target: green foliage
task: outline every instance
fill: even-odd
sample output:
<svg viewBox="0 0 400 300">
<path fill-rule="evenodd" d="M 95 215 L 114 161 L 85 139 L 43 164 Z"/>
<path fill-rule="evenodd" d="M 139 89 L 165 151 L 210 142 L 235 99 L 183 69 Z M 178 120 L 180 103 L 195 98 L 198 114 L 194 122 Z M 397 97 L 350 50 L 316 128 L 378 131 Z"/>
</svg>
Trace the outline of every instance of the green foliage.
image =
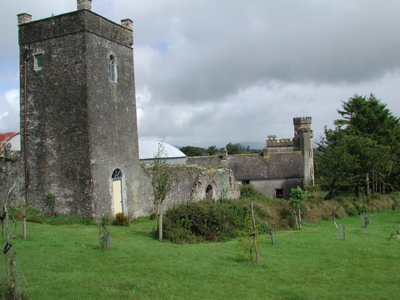
<svg viewBox="0 0 400 300">
<path fill-rule="evenodd" d="M 55 197 L 52 193 L 48 193 L 45 195 L 47 202 L 48 200 L 48 206 L 50 216 L 54 211 L 55 205 Z"/>
<path fill-rule="evenodd" d="M 180 147 L 180 151 L 182 151 L 186 156 L 190 157 L 201 156 L 203 155 L 203 151 L 202 148 L 191 146 L 186 146 L 181 148 Z"/>
<path fill-rule="evenodd" d="M 335 130 L 325 128 L 325 134 L 318 146 L 315 158 L 315 169 L 322 182 L 328 184 L 330 188 L 329 200 L 332 196 L 333 191 L 339 187 L 350 185 L 354 186 L 355 195 L 359 197 L 362 186 L 366 194 L 371 190 L 377 192 L 400 187 L 399 183 L 400 167 L 400 123 L 399 118 L 393 116 L 389 109 L 372 94 L 368 97 L 356 95 L 342 104 L 343 110 L 337 110 L 343 119 L 335 120 Z"/>
<path fill-rule="evenodd" d="M 253 238 L 254 236 L 254 231 L 253 222 L 251 217 L 251 213 L 247 215 L 242 228 L 238 230 L 236 235 L 238 236 L 236 247 L 236 260 L 242 260 L 252 262 L 256 262 L 256 246 L 258 250 L 260 249 L 259 244 L 259 240 L 260 233 L 265 231 L 263 231 L 263 227 L 260 223 L 256 225 L 256 244 L 255 246 Z"/>
<path fill-rule="evenodd" d="M 228 143 L 226 146 L 226 148 L 228 152 L 228 154 L 232 155 L 239 154 L 243 153 L 245 151 L 245 147 L 238 143 L 232 144 L 234 143 Z"/>
<path fill-rule="evenodd" d="M 301 202 L 306 201 L 308 196 L 308 192 L 306 191 L 304 191 L 299 187 L 295 188 L 292 188 L 291 191 L 290 195 L 289 202 L 292 207 L 296 207 L 299 206 Z"/>
<path fill-rule="evenodd" d="M 240 204 L 237 201 L 229 200 L 223 202 L 219 201 L 215 202 L 206 200 L 198 202 L 178 205 L 168 210 L 165 214 L 163 222 L 163 230 L 165 238 L 175 243 L 193 243 L 203 241 L 219 241 L 228 239 L 237 236 L 237 232 L 243 228 L 246 218 L 250 213 L 249 205 Z M 267 212 L 257 205 L 254 205 L 255 214 L 260 218 L 266 218 Z"/>
<path fill-rule="evenodd" d="M 75 216 L 65 215 L 54 215 L 48 216 L 42 213 L 37 210 L 25 205 L 17 205 L 9 207 L 9 213 L 11 218 L 13 217 L 21 221 L 25 212 L 26 216 L 28 222 L 32 222 L 37 223 L 55 225 L 71 225 L 75 224 L 88 225 L 97 225 L 96 221 L 90 218 L 84 218 Z"/>
<path fill-rule="evenodd" d="M 208 156 L 209 155 L 215 155 L 217 154 L 217 150 L 215 145 L 210 146 L 207 150 L 206 148 L 205 152 Z"/>
<path fill-rule="evenodd" d="M 109 230 L 109 226 L 110 226 L 112 222 L 112 218 L 102 212 L 101 217 L 100 223 L 99 238 L 100 248 L 105 249 L 111 249 L 111 234 Z"/>
<path fill-rule="evenodd" d="M 154 212 L 149 215 L 150 220 L 156 220 L 157 216 L 158 215 Z"/>
<path fill-rule="evenodd" d="M 158 145 L 158 150 L 154 157 L 154 161 L 152 164 L 153 167 L 151 177 L 151 183 L 153 188 L 154 198 L 154 203 L 158 206 L 162 204 L 170 190 L 172 189 L 173 183 L 173 175 L 171 165 L 166 163 L 167 152 L 164 147 L 161 141 Z"/>
<path fill-rule="evenodd" d="M 113 225 L 120 226 L 129 226 L 129 218 L 122 212 L 120 212 L 116 214 L 114 219 L 113 220 Z"/>
<path fill-rule="evenodd" d="M 242 184 L 240 187 L 240 193 L 241 191 L 240 198 L 241 199 L 253 200 L 261 202 L 270 203 L 271 201 L 271 199 L 266 196 L 255 189 L 255 187 L 251 184 Z"/>
</svg>

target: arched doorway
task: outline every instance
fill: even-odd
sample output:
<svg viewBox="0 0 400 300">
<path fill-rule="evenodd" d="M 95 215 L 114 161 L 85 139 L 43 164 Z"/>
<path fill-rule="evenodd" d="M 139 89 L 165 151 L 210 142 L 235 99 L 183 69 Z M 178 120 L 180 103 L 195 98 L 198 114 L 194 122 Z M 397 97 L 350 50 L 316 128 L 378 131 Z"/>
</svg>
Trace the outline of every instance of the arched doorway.
<svg viewBox="0 0 400 300">
<path fill-rule="evenodd" d="M 208 185 L 206 189 L 206 199 L 211 199 L 213 198 L 213 194 L 212 187 L 211 185 Z"/>
<path fill-rule="evenodd" d="M 115 169 L 112 174 L 111 178 L 112 180 L 113 200 L 114 211 L 114 215 L 118 213 L 123 212 L 123 208 L 122 185 L 122 174 L 121 170 L 117 169 Z"/>
</svg>

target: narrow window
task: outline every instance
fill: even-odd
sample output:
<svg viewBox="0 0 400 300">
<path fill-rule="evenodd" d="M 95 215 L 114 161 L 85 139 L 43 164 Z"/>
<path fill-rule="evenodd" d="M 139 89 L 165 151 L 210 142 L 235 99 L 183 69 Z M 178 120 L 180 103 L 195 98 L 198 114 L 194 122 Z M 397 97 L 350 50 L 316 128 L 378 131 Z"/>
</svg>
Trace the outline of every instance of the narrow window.
<svg viewBox="0 0 400 300">
<path fill-rule="evenodd" d="M 43 66 L 43 54 L 41 53 L 34 55 L 34 68 L 36 71 L 41 70 L 42 70 Z"/>
<path fill-rule="evenodd" d="M 283 189 L 275 189 L 275 198 L 283 198 Z"/>
<path fill-rule="evenodd" d="M 213 194 L 212 190 L 212 186 L 211 185 L 208 185 L 207 189 L 206 187 L 206 199 L 212 199 Z"/>
<path fill-rule="evenodd" d="M 115 59 L 113 55 L 110 55 L 108 65 L 109 80 L 112 82 L 116 82 L 116 64 Z"/>
</svg>

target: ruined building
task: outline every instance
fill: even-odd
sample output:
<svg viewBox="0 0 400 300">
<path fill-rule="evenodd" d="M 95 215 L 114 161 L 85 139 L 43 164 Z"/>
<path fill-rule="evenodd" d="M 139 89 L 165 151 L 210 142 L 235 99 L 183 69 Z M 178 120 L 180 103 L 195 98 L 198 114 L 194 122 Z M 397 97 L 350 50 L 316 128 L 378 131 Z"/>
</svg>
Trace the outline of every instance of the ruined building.
<svg viewBox="0 0 400 300">
<path fill-rule="evenodd" d="M 202 166 L 219 165 L 232 170 L 237 181 L 246 184 L 253 184 L 258 191 L 272 198 L 283 198 L 288 199 L 292 188 L 296 188 L 298 186 L 302 188 L 306 185 L 314 185 L 314 169 L 312 140 L 313 134 L 311 128 L 311 117 L 293 118 L 294 130 L 294 137 L 291 139 L 283 139 L 277 140 L 275 135 L 269 136 L 262 154 L 250 154 L 230 155 L 225 149 L 221 156 L 188 157 L 187 164 Z"/>
<path fill-rule="evenodd" d="M 35 21 L 26 13 L 18 15 L 20 62 L 21 169 L 15 190 L 16 198 L 27 197 L 29 205 L 45 212 L 48 205 L 44 196 L 48 193 L 54 194 L 57 213 L 91 217 L 98 217 L 103 209 L 106 214 L 121 212 L 138 216 L 148 214 L 154 209 L 152 202 L 152 192 L 149 186 L 149 172 L 144 172 L 139 163 L 133 52 L 133 21 L 126 19 L 117 24 L 91 11 L 91 0 L 77 0 L 77 10 L 72 12 Z M 195 200 L 205 198 L 207 186 L 214 184 L 214 198 L 218 198 L 222 190 L 231 187 L 234 192 L 231 196 L 237 197 L 239 192 L 232 187 L 229 172 L 215 181 L 205 173 L 194 178 L 203 184 L 186 180 L 177 185 L 184 193 L 173 192 L 175 200 L 168 199 L 171 204 L 188 200 L 184 198 L 189 195 Z"/>
</svg>

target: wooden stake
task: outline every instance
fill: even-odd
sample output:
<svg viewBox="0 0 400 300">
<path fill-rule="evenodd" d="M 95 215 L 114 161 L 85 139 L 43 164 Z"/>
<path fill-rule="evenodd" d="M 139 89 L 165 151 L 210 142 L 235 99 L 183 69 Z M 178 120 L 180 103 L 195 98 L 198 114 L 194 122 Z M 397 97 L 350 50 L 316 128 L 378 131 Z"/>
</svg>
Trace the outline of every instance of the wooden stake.
<svg viewBox="0 0 400 300">
<path fill-rule="evenodd" d="M 344 224 L 343 227 L 343 240 L 346 240 L 345 225 Z"/>
<path fill-rule="evenodd" d="M 259 258 L 258 253 L 256 241 L 256 226 L 255 222 L 253 206 L 253 202 L 251 201 L 250 203 L 251 207 L 252 219 L 253 223 L 254 233 L 253 239 L 256 255 L 256 263 L 260 262 L 259 261 Z"/>
<path fill-rule="evenodd" d="M 163 236 L 162 229 L 162 214 L 160 213 L 158 217 L 158 240 L 161 241 L 162 241 Z"/>
</svg>

